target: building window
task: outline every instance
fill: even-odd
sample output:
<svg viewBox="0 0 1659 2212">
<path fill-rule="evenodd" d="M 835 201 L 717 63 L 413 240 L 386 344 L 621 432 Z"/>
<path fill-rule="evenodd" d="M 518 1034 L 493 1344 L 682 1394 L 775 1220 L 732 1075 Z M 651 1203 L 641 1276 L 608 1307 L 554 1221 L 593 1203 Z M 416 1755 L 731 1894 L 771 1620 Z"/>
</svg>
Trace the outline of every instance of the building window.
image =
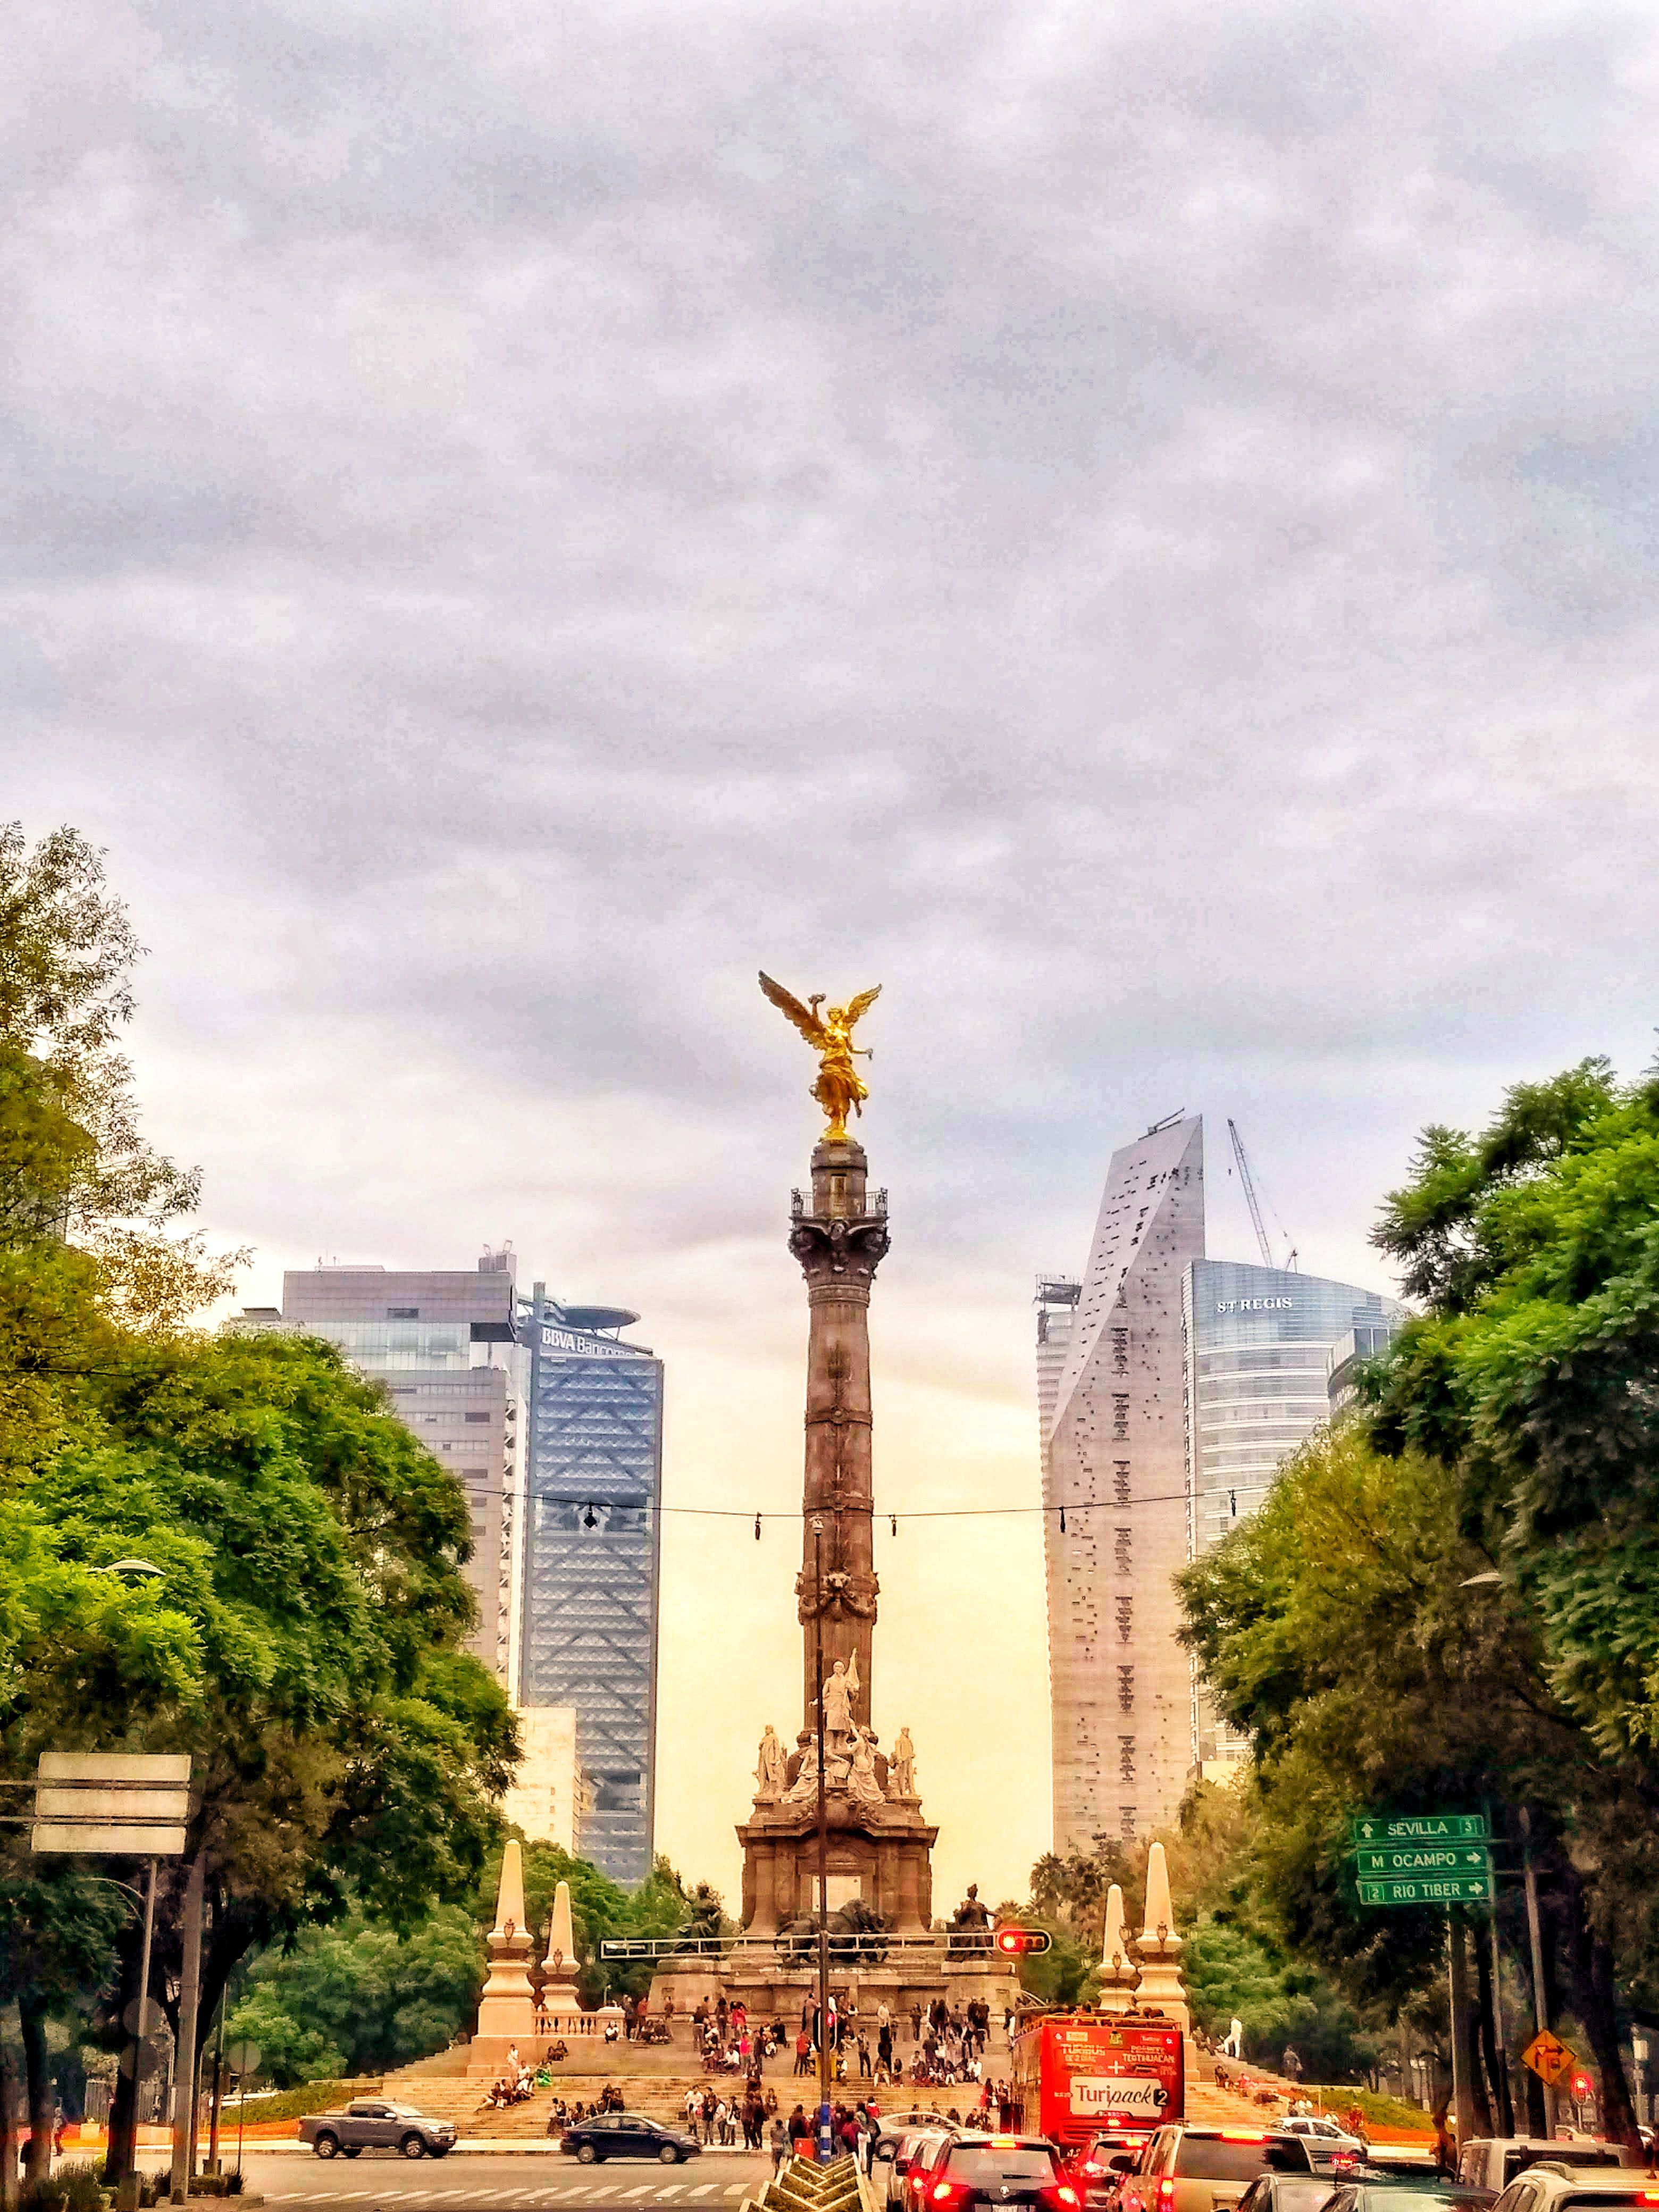
<svg viewBox="0 0 1659 2212">
<path fill-rule="evenodd" d="M 477 1424 L 486 1423 L 489 1418 L 489 1412 L 477 1412 L 468 1411 L 465 1417 L 466 1423 Z"/>
<path fill-rule="evenodd" d="M 386 1309 L 386 1316 L 388 1320 L 398 1321 L 409 1321 L 419 1319 L 419 1307 L 406 1307 L 391 1308 Z"/>
</svg>

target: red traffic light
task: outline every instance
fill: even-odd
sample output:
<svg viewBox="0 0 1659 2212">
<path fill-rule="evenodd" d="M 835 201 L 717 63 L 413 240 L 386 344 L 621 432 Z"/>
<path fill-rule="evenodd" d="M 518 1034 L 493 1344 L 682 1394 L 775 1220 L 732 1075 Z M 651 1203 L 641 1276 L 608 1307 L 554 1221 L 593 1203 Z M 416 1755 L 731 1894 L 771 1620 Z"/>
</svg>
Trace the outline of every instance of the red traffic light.
<svg viewBox="0 0 1659 2212">
<path fill-rule="evenodd" d="M 1573 2076 L 1571 2085 L 1571 2094 L 1575 2100 L 1583 2101 L 1589 2099 L 1593 2093 L 1593 2084 L 1589 2077 L 1582 2072 Z"/>
<path fill-rule="evenodd" d="M 1052 1947 L 1052 1936 L 1045 1929 L 1008 1925 L 997 1929 L 995 1939 L 997 1948 L 1007 1955 L 1037 1954 L 1048 1952 Z"/>
</svg>

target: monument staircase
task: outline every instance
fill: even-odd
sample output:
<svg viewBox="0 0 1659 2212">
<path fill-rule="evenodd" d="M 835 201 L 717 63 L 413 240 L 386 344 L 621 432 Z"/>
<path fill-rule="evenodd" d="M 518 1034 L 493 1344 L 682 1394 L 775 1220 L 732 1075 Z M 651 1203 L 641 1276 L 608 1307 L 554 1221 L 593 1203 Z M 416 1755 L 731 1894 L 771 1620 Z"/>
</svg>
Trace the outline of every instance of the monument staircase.
<svg viewBox="0 0 1659 2212">
<path fill-rule="evenodd" d="M 556 2087 L 535 2092 L 529 2100 L 497 2111 L 483 2102 L 488 2085 L 476 2078 L 409 2069 L 385 2077 L 383 2094 L 408 2100 L 434 2118 L 453 2121 L 461 2137 L 515 2141 L 545 2138 L 548 2120 L 556 2098 L 570 2108 L 579 2102 L 591 2107 L 608 2087 L 621 2086 L 628 2111 L 665 2123 L 682 2122 L 685 2094 L 692 2087 L 701 2092 L 708 2077 L 701 2075 L 659 2073 L 629 2076 L 619 2081 L 617 2075 L 562 2071 L 556 2076 Z"/>
</svg>

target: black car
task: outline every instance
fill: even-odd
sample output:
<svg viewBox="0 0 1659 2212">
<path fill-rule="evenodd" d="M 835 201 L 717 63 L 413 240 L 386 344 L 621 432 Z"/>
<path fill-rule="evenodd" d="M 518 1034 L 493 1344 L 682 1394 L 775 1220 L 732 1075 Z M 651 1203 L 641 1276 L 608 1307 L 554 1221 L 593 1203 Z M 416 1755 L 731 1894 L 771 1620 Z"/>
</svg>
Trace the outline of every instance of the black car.
<svg viewBox="0 0 1659 2212">
<path fill-rule="evenodd" d="M 969 2207 L 1042 2207 L 1044 2212 L 1081 2212 L 1079 2192 L 1066 2179 L 1057 2147 L 1045 2137 L 1010 2135 L 966 2134 L 947 2139 L 940 2147 L 914 2201 L 914 2212 L 967 2212 Z M 918 2175 L 914 2166 L 909 2179 L 914 2185 Z"/>
<path fill-rule="evenodd" d="M 1322 2173 L 1268 2172 L 1256 2177 L 1240 2201 L 1237 2212 L 1323 2212 L 1336 2185 Z"/>
<path fill-rule="evenodd" d="M 623 2112 L 596 2114 L 566 2126 L 562 2138 L 562 2149 L 586 2165 L 613 2158 L 643 2158 L 673 2165 L 700 2154 L 701 2147 L 693 2136 L 645 2117 Z"/>
</svg>

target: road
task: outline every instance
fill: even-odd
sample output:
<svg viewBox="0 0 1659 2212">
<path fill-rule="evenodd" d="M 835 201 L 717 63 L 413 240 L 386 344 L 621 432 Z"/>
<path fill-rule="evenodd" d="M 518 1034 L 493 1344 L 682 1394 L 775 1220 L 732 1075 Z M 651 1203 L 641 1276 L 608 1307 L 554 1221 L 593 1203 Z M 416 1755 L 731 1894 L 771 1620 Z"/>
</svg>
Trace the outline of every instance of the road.
<svg viewBox="0 0 1659 2212">
<path fill-rule="evenodd" d="M 361 2207 L 366 2212 L 398 2206 L 424 2212 L 538 2212 L 556 2206 L 560 2212 L 647 2212 L 653 2207 L 698 2208 L 698 2212 L 735 2212 L 743 2197 L 757 2194 L 772 2167 L 766 2154 L 714 2150 L 672 2168 L 650 2161 L 614 2160 L 586 2169 L 563 2155 L 453 2152 L 442 2160 L 407 2161 L 394 2152 L 367 2152 L 355 2160 L 321 2161 L 308 2153 L 248 2152 L 244 2159 L 247 2191 L 263 2196 L 268 2206 L 286 2208 Z"/>
</svg>

